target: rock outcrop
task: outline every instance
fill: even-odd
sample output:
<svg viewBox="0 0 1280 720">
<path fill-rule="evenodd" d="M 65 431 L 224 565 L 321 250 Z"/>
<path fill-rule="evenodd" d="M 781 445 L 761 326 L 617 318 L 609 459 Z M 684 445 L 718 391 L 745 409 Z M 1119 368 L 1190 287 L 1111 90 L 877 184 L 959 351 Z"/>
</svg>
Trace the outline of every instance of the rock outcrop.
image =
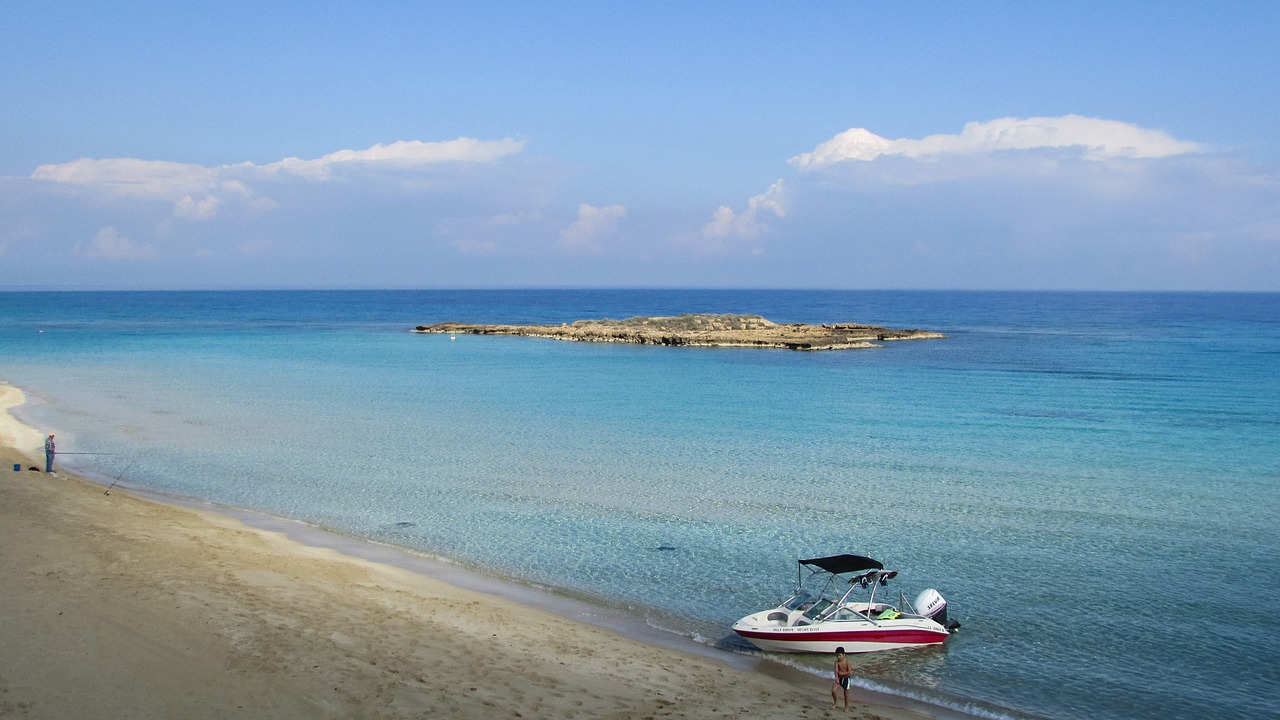
<svg viewBox="0 0 1280 720">
<path fill-rule="evenodd" d="M 685 314 L 673 317 L 635 317 L 623 320 L 581 320 L 571 324 L 553 325 L 482 325 L 447 322 L 418 326 L 413 332 L 441 334 L 512 335 L 589 342 L 616 342 L 675 346 L 775 348 L 797 350 L 829 350 L 883 347 L 877 343 L 889 341 L 945 338 L 943 334 L 921 330 L 897 330 L 877 326 L 847 323 L 815 325 L 803 324 L 778 324 L 756 315 Z"/>
</svg>

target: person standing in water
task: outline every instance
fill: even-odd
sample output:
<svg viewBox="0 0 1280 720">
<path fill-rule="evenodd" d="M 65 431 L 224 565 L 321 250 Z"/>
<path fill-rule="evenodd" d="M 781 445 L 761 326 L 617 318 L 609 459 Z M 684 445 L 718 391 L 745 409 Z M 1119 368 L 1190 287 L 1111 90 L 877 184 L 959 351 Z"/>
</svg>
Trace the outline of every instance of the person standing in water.
<svg viewBox="0 0 1280 720">
<path fill-rule="evenodd" d="M 54 434 L 49 434 L 45 442 L 44 447 L 46 459 L 45 473 L 53 473 L 53 465 L 54 457 L 56 453 L 55 438 Z"/>
<path fill-rule="evenodd" d="M 834 682 L 832 688 L 833 709 L 837 708 L 837 702 L 839 695 L 839 691 L 843 690 L 843 709 L 847 711 L 849 702 L 849 686 L 851 678 L 851 667 L 843 647 L 837 647 L 834 668 Z"/>
</svg>

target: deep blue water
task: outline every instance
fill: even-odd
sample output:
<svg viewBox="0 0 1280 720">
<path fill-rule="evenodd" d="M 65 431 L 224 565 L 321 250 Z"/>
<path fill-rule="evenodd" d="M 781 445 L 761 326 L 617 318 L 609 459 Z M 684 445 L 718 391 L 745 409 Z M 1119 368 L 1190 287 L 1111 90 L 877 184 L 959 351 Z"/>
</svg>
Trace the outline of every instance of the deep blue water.
<svg viewBox="0 0 1280 720">
<path fill-rule="evenodd" d="M 117 453 L 66 457 L 85 470 L 135 485 L 302 519 L 631 608 L 661 627 L 738 649 L 727 628 L 737 618 L 778 600 L 795 582 L 794 559 L 842 552 L 871 553 L 899 571 L 906 594 L 937 586 L 965 627 L 943 647 L 854 657 L 855 670 L 866 684 L 981 714 L 1067 718 L 1263 718 L 1280 708 L 1280 522 L 1280 294 L 1036 293 L 631 290 L 92 293 L 0 293 L 0 379 L 28 391 L 23 418 L 59 433 L 62 450 Z M 413 325 L 440 321 L 541 323 L 685 312 L 750 312 L 781 322 L 862 322 L 939 330 L 946 340 L 890 344 L 885 349 L 826 353 L 581 344 L 523 338 L 414 335 Z"/>
</svg>

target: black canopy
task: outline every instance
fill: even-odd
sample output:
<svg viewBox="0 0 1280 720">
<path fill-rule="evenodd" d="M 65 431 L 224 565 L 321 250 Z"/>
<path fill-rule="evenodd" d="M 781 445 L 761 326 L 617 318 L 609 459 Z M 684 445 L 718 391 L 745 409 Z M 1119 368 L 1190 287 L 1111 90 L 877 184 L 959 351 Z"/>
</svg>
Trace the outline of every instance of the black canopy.
<svg viewBox="0 0 1280 720">
<path fill-rule="evenodd" d="M 840 574 L 874 569 L 878 570 L 884 567 L 880 562 L 868 557 L 846 554 L 798 561 L 804 565 L 811 565 L 834 574 Z"/>
</svg>

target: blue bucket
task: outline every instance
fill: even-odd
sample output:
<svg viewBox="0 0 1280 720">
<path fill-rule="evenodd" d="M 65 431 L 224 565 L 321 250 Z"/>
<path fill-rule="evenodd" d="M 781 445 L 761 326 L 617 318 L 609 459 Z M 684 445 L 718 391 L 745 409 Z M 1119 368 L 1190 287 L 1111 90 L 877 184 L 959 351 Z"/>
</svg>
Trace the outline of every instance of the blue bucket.
<svg viewBox="0 0 1280 720">
<path fill-rule="evenodd" d="M 16 473 L 17 472 L 21 470 L 21 465 L 17 463 L 13 464 L 13 469 Z"/>
</svg>

